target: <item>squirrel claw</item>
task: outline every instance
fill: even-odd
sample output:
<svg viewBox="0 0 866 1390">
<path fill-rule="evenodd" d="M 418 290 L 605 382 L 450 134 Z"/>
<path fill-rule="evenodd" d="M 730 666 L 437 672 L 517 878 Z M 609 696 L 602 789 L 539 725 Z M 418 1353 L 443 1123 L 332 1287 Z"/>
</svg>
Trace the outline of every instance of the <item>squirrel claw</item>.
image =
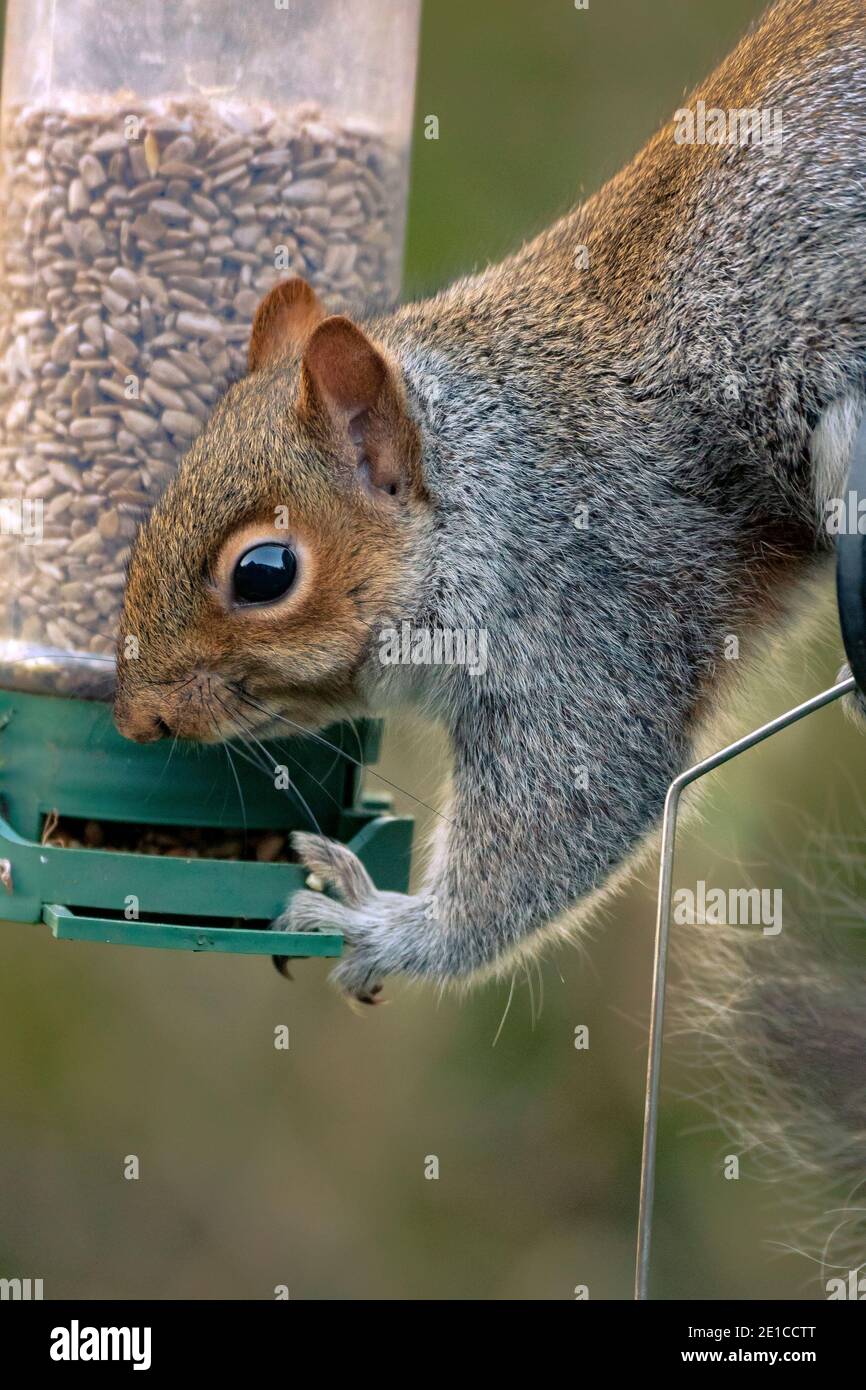
<svg viewBox="0 0 866 1390">
<path fill-rule="evenodd" d="M 294 977 L 291 973 L 288 967 L 289 957 L 273 955 L 271 958 L 273 964 L 278 973 L 284 978 L 292 982 L 294 981 Z"/>
<path fill-rule="evenodd" d="M 377 984 L 365 991 L 356 993 L 354 997 L 360 1003 L 371 1006 L 379 1005 L 387 1002 L 381 995 L 383 985 Z"/>
</svg>

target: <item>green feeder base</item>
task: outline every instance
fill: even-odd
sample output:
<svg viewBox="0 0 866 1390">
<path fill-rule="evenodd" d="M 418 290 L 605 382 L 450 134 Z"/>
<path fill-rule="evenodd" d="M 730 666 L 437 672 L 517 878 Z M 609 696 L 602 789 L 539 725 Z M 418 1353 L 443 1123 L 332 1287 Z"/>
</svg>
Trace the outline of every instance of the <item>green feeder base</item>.
<svg viewBox="0 0 866 1390">
<path fill-rule="evenodd" d="M 174 949 L 288 956 L 338 956 L 342 948 L 341 933 L 270 933 L 266 928 L 308 876 L 301 864 L 154 855 L 41 844 L 46 818 L 171 827 L 221 828 L 238 831 L 313 829 L 345 843 L 359 856 L 379 889 L 405 892 L 408 885 L 413 826 L 411 818 L 390 815 L 390 797 L 362 795 L 360 764 L 376 761 L 382 725 L 365 720 L 355 728 L 339 724 L 320 736 L 301 736 L 266 745 L 275 765 L 287 769 L 288 788 L 280 791 L 273 778 L 235 757 L 233 774 L 222 745 L 134 744 L 122 738 L 113 726 L 110 706 L 93 701 L 0 690 L 0 882 L 0 920 L 48 924 L 56 938 Z"/>
</svg>

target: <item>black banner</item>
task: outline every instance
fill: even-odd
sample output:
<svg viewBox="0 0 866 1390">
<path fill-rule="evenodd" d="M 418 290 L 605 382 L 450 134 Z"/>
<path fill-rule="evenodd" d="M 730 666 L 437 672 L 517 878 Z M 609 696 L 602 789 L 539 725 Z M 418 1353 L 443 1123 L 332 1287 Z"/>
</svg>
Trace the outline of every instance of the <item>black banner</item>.
<svg viewBox="0 0 866 1390">
<path fill-rule="evenodd" d="M 383 1366 L 412 1330 L 405 1311 L 394 1321 L 385 1303 L 378 1314 L 362 1303 L 366 1329 L 354 1329 L 354 1304 L 277 1303 L 4 1302 L 0 1307 L 0 1326 L 6 1363 L 25 1376 L 32 1370 L 59 1376 L 98 1374 L 101 1369 L 149 1376 L 178 1371 L 255 1374 L 271 1369 L 287 1376 L 323 1344 L 317 1334 L 329 1331 L 322 1370 L 331 1377 L 343 1349 L 355 1372 Z M 698 1371 L 707 1366 L 810 1367 L 823 1375 L 853 1365 L 863 1337 L 860 1317 L 830 1303 L 626 1303 L 585 1301 L 574 1304 L 555 1330 L 577 1340 L 570 1344 L 578 1372 L 588 1364 L 618 1370 L 667 1371 L 675 1366 Z M 545 1355 L 531 1337 L 538 1328 L 535 1312 L 521 1335 L 523 1312 L 511 1314 L 499 1331 L 497 1304 L 484 1310 L 472 1303 L 474 1323 L 462 1327 L 460 1350 L 446 1337 L 449 1315 L 435 1338 L 423 1335 L 423 1370 L 428 1376 L 438 1363 L 452 1375 L 459 1361 L 465 1365 L 467 1333 L 480 1332 L 486 1371 L 506 1349 L 510 1363 L 515 1343 L 525 1334 L 527 1355 Z M 462 1325 L 463 1305 L 454 1305 L 453 1318 Z M 568 1355 L 567 1343 L 559 1343 L 558 1355 Z M 330 1331 L 339 1319 L 340 1335 Z"/>
</svg>

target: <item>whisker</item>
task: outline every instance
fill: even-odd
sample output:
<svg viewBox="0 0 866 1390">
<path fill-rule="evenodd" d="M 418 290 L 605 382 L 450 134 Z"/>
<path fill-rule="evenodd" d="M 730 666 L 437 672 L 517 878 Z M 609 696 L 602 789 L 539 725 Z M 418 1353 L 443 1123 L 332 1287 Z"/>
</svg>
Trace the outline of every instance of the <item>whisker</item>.
<svg viewBox="0 0 866 1390">
<path fill-rule="evenodd" d="M 248 831 L 245 804 L 241 784 L 234 763 L 229 746 L 226 742 L 222 742 L 222 746 L 225 752 L 228 763 L 234 779 L 238 794 L 242 819 L 244 841 L 246 841 Z M 216 721 L 213 721 L 217 732 L 219 732 Z"/>
<path fill-rule="evenodd" d="M 240 725 L 239 736 L 246 752 L 246 760 L 259 771 L 273 779 L 274 773 L 280 765 L 273 761 L 268 750 L 248 726 L 244 726 L 237 715 L 233 714 L 214 691 L 214 697 L 222 709 Z M 289 787 L 285 790 L 291 793 L 304 809 L 312 826 L 320 836 L 323 832 L 320 825 L 308 802 L 299 789 L 295 780 L 290 777 Z M 259 760 L 251 743 L 261 752 L 264 761 Z M 244 756 L 240 749 L 236 746 L 235 751 Z"/>
<path fill-rule="evenodd" d="M 235 765 L 231 748 L 227 744 L 223 744 L 226 754 L 238 792 L 239 799 L 242 818 L 242 824 L 245 844 L 248 837 L 248 826 L 246 810 L 242 786 Z"/>
<path fill-rule="evenodd" d="M 339 753 L 335 753 L 335 757 L 325 773 L 325 777 L 329 777 L 342 756 L 342 749 Z M 361 755 L 363 750 L 356 731 L 355 730 L 359 751 L 359 758 Z"/>
<path fill-rule="evenodd" d="M 346 723 L 350 727 L 357 746 L 359 763 L 365 770 L 369 770 L 364 759 L 362 739 L 358 731 L 355 719 L 351 717 L 347 717 L 340 726 L 341 730 L 341 737 Z M 329 769 L 326 775 L 330 774 L 340 757 L 346 757 L 345 750 L 341 747 Z"/>
<path fill-rule="evenodd" d="M 290 786 L 296 798 L 301 802 L 318 834 L 322 834 L 321 826 L 305 798 L 299 789 L 295 780 L 291 779 Z M 267 759 L 271 756 L 265 746 L 249 728 L 246 733 Z M 274 771 L 280 765 L 273 763 Z"/>
<path fill-rule="evenodd" d="M 248 744 L 245 739 L 241 738 L 241 744 L 233 743 L 233 751 L 248 764 L 261 774 L 270 777 L 271 773 L 270 767 L 263 765 L 259 758 L 255 756 L 253 751 Z"/>
<path fill-rule="evenodd" d="M 235 745 L 234 751 L 258 771 L 272 780 L 274 772 L 279 765 L 275 763 L 267 765 L 258 759 L 246 739 L 243 739 L 243 749 Z M 294 779 L 290 779 L 289 786 L 283 790 L 298 802 L 306 813 L 311 825 L 320 836 L 323 832 L 320 825 L 312 810 L 300 791 Z"/>
<path fill-rule="evenodd" d="M 294 766 L 303 771 L 314 780 L 324 794 L 337 809 L 342 810 L 342 803 L 330 791 L 323 780 L 319 779 L 310 769 L 305 768 L 301 760 L 289 752 L 285 745 L 274 742 L 273 746 L 283 755 L 291 761 Z M 328 777 L 339 759 L 335 759 L 325 776 Z"/>
<path fill-rule="evenodd" d="M 176 733 L 172 739 L 168 755 L 164 763 L 158 779 L 157 780 L 155 790 L 158 790 L 161 786 L 176 749 L 178 741 L 178 737 Z"/>
<path fill-rule="evenodd" d="M 197 677 L 193 674 L 179 686 L 175 680 L 161 680 L 142 679 L 139 683 L 148 687 L 159 687 L 174 686 L 179 692 L 188 687 Z"/>
<path fill-rule="evenodd" d="M 320 735 L 303 727 L 287 717 L 276 712 L 254 700 L 235 685 L 234 691 L 238 698 L 269 717 L 284 723 L 295 729 L 300 734 L 317 742 L 330 749 L 370 774 L 391 788 L 410 798 L 415 804 L 429 811 L 438 818 L 449 824 L 455 823 L 442 812 L 420 799 L 403 787 L 391 781 L 372 767 L 365 764 Z"/>
<path fill-rule="evenodd" d="M 544 975 L 540 961 L 536 958 L 534 962 L 539 989 L 538 1018 L 541 1018 L 544 1008 L 545 984 Z"/>
<path fill-rule="evenodd" d="M 358 731 L 356 720 L 350 716 L 347 721 L 354 735 L 357 745 L 359 758 L 363 761 L 363 747 L 361 737 Z"/>
<path fill-rule="evenodd" d="M 272 769 L 269 760 L 263 762 L 250 741 L 250 730 L 224 703 L 214 691 L 212 695 L 220 707 L 238 726 L 229 740 L 221 736 L 221 742 L 226 745 L 234 740 L 240 740 L 249 762 L 261 772 L 271 775 Z M 235 752 L 242 753 L 242 749 L 234 742 Z M 216 732 L 221 735 L 221 732 L 215 723 Z"/>
<path fill-rule="evenodd" d="M 534 987 L 529 962 L 524 962 L 524 973 L 528 991 L 530 1010 L 530 1027 L 532 1032 L 535 1032 L 536 1023 L 535 1000 Z"/>
<path fill-rule="evenodd" d="M 512 972 L 510 987 L 504 1010 L 498 1027 L 492 1043 L 492 1047 L 496 1046 L 510 1011 L 515 991 L 516 974 Z"/>
</svg>

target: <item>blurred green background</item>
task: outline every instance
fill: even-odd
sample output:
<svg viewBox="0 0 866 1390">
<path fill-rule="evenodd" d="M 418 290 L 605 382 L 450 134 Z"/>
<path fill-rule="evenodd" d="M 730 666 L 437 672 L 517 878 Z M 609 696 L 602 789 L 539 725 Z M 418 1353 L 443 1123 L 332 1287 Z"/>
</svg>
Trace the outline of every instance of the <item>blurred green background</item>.
<svg viewBox="0 0 866 1390">
<path fill-rule="evenodd" d="M 293 985 L 281 981 L 265 961 L 55 944 L 46 929 L 5 926 L 0 933 L 0 1273 L 44 1278 L 46 1297 L 267 1299 L 283 1284 L 294 1298 L 569 1299 L 582 1283 L 594 1298 L 628 1298 L 631 1290 L 654 897 L 654 862 L 610 908 L 581 949 L 561 949 L 529 978 L 495 984 L 462 998 L 391 984 L 388 1005 L 356 1017 L 330 990 L 323 965 L 300 963 Z M 761 7 L 752 0 L 697 5 L 691 0 L 591 0 L 588 12 L 565 0 L 427 0 L 423 25 L 406 282 L 413 295 L 496 258 L 612 174 L 727 49 Z M 654 1295 L 695 1299 L 821 1296 L 808 1260 L 778 1256 L 788 1193 L 744 1160 L 740 1182 L 722 1178 L 722 1156 L 732 1149 L 695 1103 L 675 1097 L 685 1046 L 677 1041 L 669 1052 L 659 1174 Z M 742 882 L 745 863 L 761 884 L 784 885 L 786 917 L 795 914 L 804 852 L 832 815 L 855 830 L 866 824 L 857 794 L 866 766 L 866 747 L 834 708 L 790 731 L 717 777 L 704 816 L 683 834 L 678 881 Z M 830 681 L 841 660 L 829 577 L 823 592 L 807 597 L 813 635 L 792 626 L 776 647 L 742 655 L 751 667 L 734 727 L 744 730 Z M 426 802 L 440 794 L 442 751 L 421 726 L 393 720 L 381 771 Z M 274 1050 L 274 1028 L 290 1027 L 290 1051 Z M 124 1181 L 124 1158 L 140 1158 L 140 1181 Z M 439 117 L 439 140 L 423 139 L 424 116 Z M 574 1030 L 589 1026 L 590 1048 L 575 1051 Z M 429 1155 L 439 1157 L 439 1181 L 424 1178 Z"/>
</svg>

